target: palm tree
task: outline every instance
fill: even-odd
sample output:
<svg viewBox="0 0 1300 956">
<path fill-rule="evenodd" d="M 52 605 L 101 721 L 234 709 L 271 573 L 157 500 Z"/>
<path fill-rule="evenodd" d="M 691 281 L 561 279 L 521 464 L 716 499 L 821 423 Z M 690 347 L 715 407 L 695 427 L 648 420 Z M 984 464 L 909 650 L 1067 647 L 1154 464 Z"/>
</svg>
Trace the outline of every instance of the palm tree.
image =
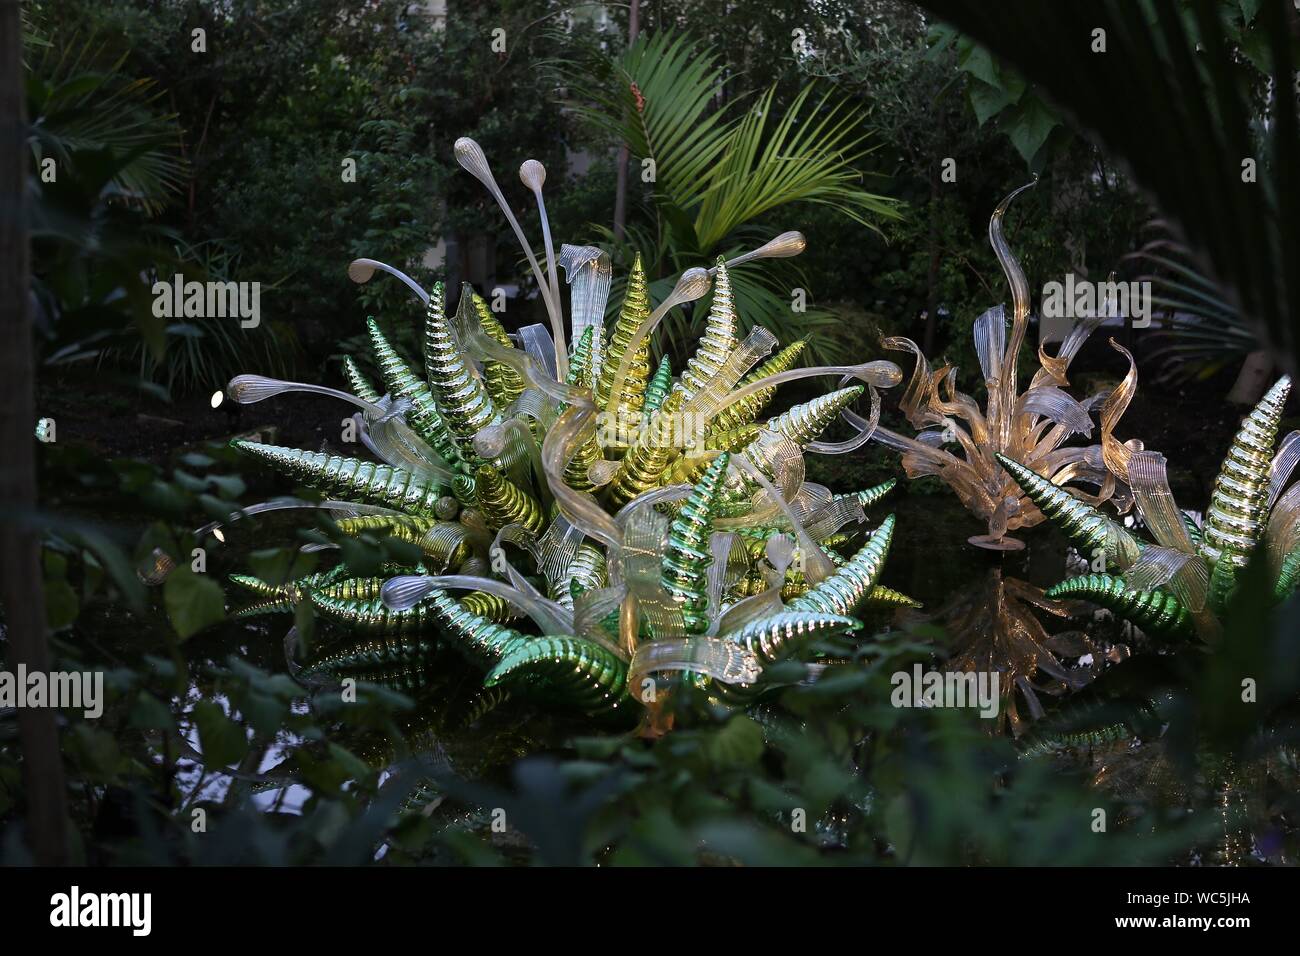
<svg viewBox="0 0 1300 956">
<path fill-rule="evenodd" d="M 1197 268 L 1193 254 L 1158 221 L 1152 224 L 1159 233 L 1129 257 L 1144 270 L 1135 280 L 1152 283 L 1152 304 L 1165 312 L 1160 329 L 1151 339 L 1161 343 L 1145 357 L 1159 364 L 1156 380 L 1177 382 L 1207 378 L 1229 365 L 1242 364 L 1242 368 L 1228 400 L 1238 404 L 1254 404 L 1262 395 L 1274 365 L 1273 356 L 1261 348 L 1253 327 L 1226 301 L 1224 292 Z"/>
<path fill-rule="evenodd" d="M 773 212 L 801 202 L 825 205 L 871 229 L 900 216 L 896 202 L 863 189 L 857 165 L 870 151 L 859 113 L 827 92 L 805 85 L 782 114 L 776 107 L 774 87 L 754 97 L 729 96 L 726 105 L 717 105 L 724 88 L 724 70 L 716 55 L 683 34 L 667 32 L 637 39 L 621 56 L 594 52 L 576 64 L 560 66 L 579 115 L 629 149 L 650 191 L 646 222 L 628 225 L 626 242 L 607 229 L 604 235 L 618 258 L 631 262 L 631 248 L 640 252 L 651 276 L 666 276 L 761 243 L 773 231 L 758 222 Z M 772 270 L 770 262 L 763 271 L 739 266 L 731 275 L 739 313 L 749 318 L 782 316 L 782 327 L 798 336 L 832 329 L 836 316 L 813 307 L 799 313 L 791 309 L 791 287 L 799 285 L 792 268 Z M 692 329 L 680 322 L 667 329 L 678 352 Z M 652 294 L 662 300 L 672 283 L 666 278 L 652 286 Z M 814 360 L 826 358 L 827 345 L 814 342 L 809 345 Z M 707 306 L 694 310 L 697 317 L 707 314 Z"/>
</svg>

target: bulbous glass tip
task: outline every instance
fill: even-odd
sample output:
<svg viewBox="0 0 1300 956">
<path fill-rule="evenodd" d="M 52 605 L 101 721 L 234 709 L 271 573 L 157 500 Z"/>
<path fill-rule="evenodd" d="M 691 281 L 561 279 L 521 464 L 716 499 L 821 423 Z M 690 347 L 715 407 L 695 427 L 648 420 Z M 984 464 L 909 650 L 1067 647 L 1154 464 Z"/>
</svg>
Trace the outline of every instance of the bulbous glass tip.
<svg viewBox="0 0 1300 956">
<path fill-rule="evenodd" d="M 454 151 L 458 164 L 484 182 L 492 178 L 485 154 L 479 144 L 470 137 L 461 137 L 454 143 Z"/>
<path fill-rule="evenodd" d="M 891 388 L 901 383 L 903 379 L 902 369 L 896 364 L 886 360 L 878 360 L 866 364 L 865 369 L 873 384 L 883 388 Z"/>
<path fill-rule="evenodd" d="M 521 164 L 519 172 L 520 178 L 524 185 L 532 190 L 539 190 L 543 187 L 546 177 L 546 169 L 542 163 L 534 159 L 530 159 Z"/>
<path fill-rule="evenodd" d="M 350 280 L 357 284 L 363 284 L 369 281 L 373 276 L 375 272 L 375 267 L 370 261 L 363 259 L 358 259 L 352 261 L 347 268 L 347 273 Z"/>
<path fill-rule="evenodd" d="M 693 301 L 702 297 L 709 291 L 711 284 L 708 269 L 697 267 L 686 270 L 679 279 L 670 296 L 679 301 Z"/>
<path fill-rule="evenodd" d="M 775 237 L 757 250 L 757 258 L 774 258 L 791 257 L 799 255 L 805 251 L 807 244 L 806 237 L 799 231 L 788 231 Z"/>
<path fill-rule="evenodd" d="M 485 459 L 491 459 L 499 457 L 506 449 L 509 433 L 503 423 L 497 423 L 485 427 L 475 434 L 472 443 L 475 453 Z"/>
<path fill-rule="evenodd" d="M 249 404 L 264 400 L 289 389 L 294 384 L 258 375 L 246 375 L 235 376 L 227 385 L 226 394 L 234 401 L 240 404 Z"/>
<path fill-rule="evenodd" d="M 381 599 L 386 606 L 392 610 L 399 611 L 406 610 L 416 605 L 436 589 L 436 585 L 425 575 L 407 575 L 393 578 L 385 582 L 381 590 Z"/>
<path fill-rule="evenodd" d="M 176 566 L 175 561 L 160 548 L 155 547 L 152 551 L 136 569 L 137 578 L 144 584 L 151 587 L 163 584 Z"/>
</svg>

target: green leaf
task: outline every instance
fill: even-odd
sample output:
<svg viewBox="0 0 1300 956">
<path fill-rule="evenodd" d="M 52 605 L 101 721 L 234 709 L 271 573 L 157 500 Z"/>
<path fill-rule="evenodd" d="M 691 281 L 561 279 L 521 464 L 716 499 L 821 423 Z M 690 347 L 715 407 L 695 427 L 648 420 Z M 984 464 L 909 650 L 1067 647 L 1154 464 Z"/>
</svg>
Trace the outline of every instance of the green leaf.
<svg viewBox="0 0 1300 956">
<path fill-rule="evenodd" d="M 1026 163 L 1032 163 L 1054 128 L 1060 124 L 1055 114 L 1036 96 L 1031 96 L 1018 105 L 1015 110 L 1005 116 L 1002 121 L 1003 127 L 1017 150 Z"/>
<path fill-rule="evenodd" d="M 997 66 L 987 49 L 971 42 L 963 48 L 960 44 L 957 64 L 959 69 L 972 75 L 990 86 L 996 87 L 1000 85 L 1000 78 Z"/>
<path fill-rule="evenodd" d="M 1003 66 L 1000 72 L 1001 80 L 1000 87 L 1005 90 L 1013 102 L 1019 102 L 1028 87 L 1024 78 L 1017 71 Z"/>
<path fill-rule="evenodd" d="M 175 728 L 175 722 L 169 707 L 152 693 L 141 691 L 135 697 L 130 713 L 128 723 L 132 727 L 148 730 L 157 730 L 169 732 Z"/>
<path fill-rule="evenodd" d="M 76 619 L 79 613 L 80 605 L 76 591 L 64 578 L 45 582 L 44 591 L 47 627 L 56 631 L 70 626 Z"/>
<path fill-rule="evenodd" d="M 970 102 L 975 112 L 978 123 L 981 127 L 991 118 L 1013 103 L 1012 99 L 1006 90 L 992 86 L 981 81 L 971 82 L 968 93 Z"/>
<path fill-rule="evenodd" d="M 255 576 L 271 584 L 283 584 L 301 577 L 312 572 L 318 563 L 316 553 L 305 553 L 294 547 L 280 547 L 249 552 L 248 559 L 250 569 Z"/>
<path fill-rule="evenodd" d="M 67 560 L 65 556 L 47 548 L 43 553 L 44 576 L 43 589 L 44 594 L 47 626 L 52 630 L 59 630 L 72 624 L 78 615 L 80 606 L 76 591 L 67 580 Z"/>
<path fill-rule="evenodd" d="M 926 37 L 926 59 L 931 60 L 936 60 L 958 40 L 960 34 L 954 27 L 941 23 L 935 23 L 929 27 Z"/>
<path fill-rule="evenodd" d="M 703 746 L 705 753 L 713 764 L 720 767 L 737 767 L 751 765 L 758 761 L 764 750 L 763 730 L 751 719 L 743 714 L 730 719 L 723 727 L 703 738 Z"/>
<path fill-rule="evenodd" d="M 373 779 L 375 771 L 350 751 L 332 742 L 328 746 L 331 755 L 345 773 L 359 784 L 366 784 Z"/>
<path fill-rule="evenodd" d="M 270 736 L 275 734 L 288 714 L 288 705 L 283 701 L 271 695 L 249 688 L 239 699 L 239 709 L 248 721 L 249 725 L 258 733 Z"/>
<path fill-rule="evenodd" d="M 173 479 L 184 489 L 191 492 L 202 492 L 207 486 L 207 482 L 203 479 L 188 473 L 180 469 L 173 470 Z"/>
<path fill-rule="evenodd" d="M 241 761 L 248 751 L 248 742 L 244 729 L 225 714 L 215 701 L 203 700 L 194 705 L 193 718 L 198 731 L 200 744 L 205 764 L 210 768 L 230 766 Z"/>
<path fill-rule="evenodd" d="M 135 572 L 135 566 L 109 537 L 91 525 L 80 521 L 70 521 L 63 517 L 52 514 L 45 516 L 46 528 L 57 533 L 95 555 L 104 569 L 109 575 L 127 603 L 134 609 L 142 609 L 144 605 L 144 588 Z"/>
<path fill-rule="evenodd" d="M 1247 33 L 1242 37 L 1239 47 L 1241 52 L 1256 69 L 1263 73 L 1267 74 L 1272 72 L 1272 53 L 1268 36 L 1262 30 L 1255 30 Z"/>
<path fill-rule="evenodd" d="M 220 586 L 206 575 L 193 572 L 187 563 L 177 567 L 168 578 L 164 586 L 164 602 L 167 615 L 178 635 L 183 640 L 224 619 L 225 615 L 224 594 Z"/>
<path fill-rule="evenodd" d="M 885 824 L 886 832 L 898 859 L 906 861 L 910 857 L 915 831 L 915 821 L 907 794 L 899 794 L 890 801 L 885 811 Z"/>
<path fill-rule="evenodd" d="M 101 779 L 107 780 L 116 776 L 121 754 L 117 740 L 112 733 L 91 726 L 90 723 L 82 722 L 73 727 L 70 739 L 71 744 L 70 748 L 85 771 Z"/>
<path fill-rule="evenodd" d="M 225 498 L 236 499 L 245 492 L 246 486 L 240 477 L 233 475 L 208 475 L 207 479 Z"/>
</svg>

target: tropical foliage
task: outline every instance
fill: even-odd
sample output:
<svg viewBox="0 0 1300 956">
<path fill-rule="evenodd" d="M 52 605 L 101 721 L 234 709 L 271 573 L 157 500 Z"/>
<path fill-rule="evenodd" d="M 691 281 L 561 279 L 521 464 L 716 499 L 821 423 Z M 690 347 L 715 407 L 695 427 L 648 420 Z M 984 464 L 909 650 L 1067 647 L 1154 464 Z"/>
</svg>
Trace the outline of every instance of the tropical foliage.
<svg viewBox="0 0 1300 956">
<path fill-rule="evenodd" d="M 1233 305 L 1225 301 L 1223 291 L 1197 268 L 1194 257 L 1184 245 L 1171 237 L 1157 224 L 1157 235 L 1132 254 L 1132 259 L 1143 269 L 1135 281 L 1151 283 L 1153 293 L 1151 302 L 1161 310 L 1158 347 L 1147 355 L 1148 360 L 1159 364 L 1157 374 L 1162 378 L 1178 381 L 1193 378 L 1208 378 L 1226 366 L 1235 366 L 1259 347 L 1256 334 Z"/>
<path fill-rule="evenodd" d="M 1110 152 L 1127 160 L 1137 183 L 1147 189 L 1201 257 L 1208 275 L 1223 286 L 1267 343 L 1293 365 L 1299 352 L 1292 320 L 1300 294 L 1300 279 L 1288 265 L 1295 259 L 1295 239 L 1283 225 L 1300 217 L 1300 134 L 1300 94 L 1293 76 L 1300 54 L 1291 4 L 1252 2 L 1135 4 L 1111 0 L 1087 10 L 1053 11 L 1023 0 L 990 6 L 970 0 L 922 0 L 920 5 L 987 45 L 1091 129 Z M 1136 87 L 1143 90 L 1142 109 L 1115 110 Z M 1130 64 L 1131 71 L 1094 70 L 1099 56 Z M 1098 30 L 1104 38 L 1105 52 L 1093 52 Z M 1076 83 L 1075 77 L 1087 74 L 1094 82 Z"/>
<path fill-rule="evenodd" d="M 635 247 L 648 252 L 647 270 L 655 279 L 693 262 L 734 255 L 765 229 L 758 223 L 780 221 L 772 214 L 791 206 L 823 205 L 870 229 L 899 216 L 895 203 L 862 187 L 861 163 L 870 148 L 859 112 L 828 88 L 803 87 L 781 111 L 776 108 L 775 86 L 753 97 L 730 94 L 724 107 L 716 107 L 727 77 L 718 57 L 685 34 L 662 33 L 640 39 L 618 57 L 590 55 L 579 68 L 562 71 L 579 115 L 617 141 L 627 144 L 647 186 L 648 224 L 629 227 Z M 797 278 L 774 271 L 766 278 L 755 270 L 736 269 L 732 286 L 743 315 L 785 314 L 782 326 L 802 336 L 834 326 L 834 314 L 814 307 L 791 309 Z M 693 327 L 673 330 L 677 355 L 703 319 L 698 313 Z M 823 349 L 815 337 L 809 343 L 810 354 L 823 359 L 834 350 L 829 340 Z M 666 278 L 651 285 L 657 299 L 671 286 Z M 618 258 L 629 258 L 625 247 Z"/>
</svg>

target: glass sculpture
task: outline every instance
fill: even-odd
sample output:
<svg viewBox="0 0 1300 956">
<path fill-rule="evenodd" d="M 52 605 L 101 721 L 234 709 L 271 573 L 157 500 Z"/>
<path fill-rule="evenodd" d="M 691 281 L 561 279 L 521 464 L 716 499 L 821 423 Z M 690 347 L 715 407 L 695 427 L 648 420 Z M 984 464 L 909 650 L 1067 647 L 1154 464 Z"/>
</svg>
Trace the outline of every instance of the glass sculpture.
<svg viewBox="0 0 1300 956">
<path fill-rule="evenodd" d="M 1073 602 L 1047 597 L 1043 590 L 1022 579 L 1004 576 L 1001 568 L 991 568 L 982 578 L 954 591 L 946 602 L 932 613 L 909 611 L 903 615 L 904 621 L 929 622 L 940 625 L 950 641 L 942 668 L 953 673 L 997 673 L 999 681 L 998 719 L 989 728 L 1008 729 L 1019 738 L 1030 720 L 1040 719 L 1045 712 L 1040 695 L 1060 698 L 1085 686 L 1101 668 L 1106 650 L 1080 630 L 1049 634 L 1034 611 L 1065 619 L 1071 615 Z M 1079 659 L 1091 660 L 1090 666 L 1076 666 Z M 1028 711 L 1028 721 L 1020 708 L 1022 700 Z"/>
<path fill-rule="evenodd" d="M 948 365 L 934 370 L 916 342 L 904 337 L 886 338 L 886 348 L 912 352 L 917 362 L 900 402 L 900 410 L 919 434 L 909 438 L 882 426 L 874 430 L 874 439 L 901 453 L 907 476 L 936 475 L 954 490 L 965 507 L 987 524 L 987 534 L 970 537 L 970 544 L 993 550 L 1020 550 L 1025 544 L 1006 532 L 1040 524 L 1045 516 L 998 463 L 997 455 L 1005 455 L 1045 474 L 1058 485 L 1085 481 L 1097 486 L 1097 493 L 1087 499 L 1097 505 L 1115 496 L 1122 507 L 1126 503 L 1123 489 L 1103 462 L 1103 452 L 1132 392 L 1098 393 L 1081 402 L 1066 393 L 1068 365 L 1091 334 L 1108 317 L 1106 308 L 1073 323 L 1054 357 L 1039 348 L 1039 365 L 1026 391 L 1019 391 L 1018 360 L 1029 322 L 1029 289 L 1026 277 L 1003 235 L 1003 218 L 1012 200 L 1030 186 L 1024 186 L 1007 196 L 990 217 L 989 239 L 1010 286 L 1012 298 L 1010 328 L 1002 305 L 983 313 L 974 323 L 974 343 L 987 393 L 985 409 L 956 387 L 957 368 Z M 1091 436 L 1091 411 L 1098 410 L 1103 443 L 1073 447 L 1064 443 L 1073 435 Z M 960 447 L 952 451 L 942 446 L 955 443 Z"/>
<path fill-rule="evenodd" d="M 1002 455 L 998 458 L 1028 498 L 1081 549 L 1104 552 L 1109 572 L 1070 578 L 1050 588 L 1047 595 L 1085 599 L 1113 611 L 1154 637 L 1176 640 L 1199 638 L 1212 643 L 1222 635 L 1222 620 L 1246 563 L 1264 561 L 1276 602 L 1284 601 L 1294 590 L 1300 575 L 1300 483 L 1287 488 L 1300 454 L 1300 431 L 1292 431 L 1278 443 L 1278 430 L 1292 381 L 1283 375 L 1245 418 L 1233 439 L 1214 484 L 1202 525 L 1177 507 L 1168 483 L 1165 457 L 1156 451 L 1123 449 L 1109 463 L 1131 488 L 1136 508 L 1155 542 L 1142 541 L 1091 506 L 1029 467 Z"/>
<path fill-rule="evenodd" d="M 800 341 L 772 354 L 777 338 L 760 325 L 740 339 L 728 271 L 752 260 L 797 255 L 805 245 L 800 233 L 785 233 L 744 256 L 684 272 L 664 301 L 653 307 L 638 258 L 611 328 L 604 326 L 612 273 L 608 254 L 592 246 L 553 246 L 543 199 L 544 167 L 531 159 L 519 169 L 540 213 L 545 269 L 532 249 L 475 141 L 460 139 L 455 155 L 498 202 L 529 263 L 548 321 L 511 334 L 468 285 L 451 311 L 441 283 L 428 292 L 394 267 L 369 259 L 354 260 L 348 273 L 360 283 L 383 271 L 400 279 L 426 306 L 420 358 L 409 359 L 373 317 L 366 326 L 381 382 L 369 382 L 354 362 L 345 363 L 349 391 L 241 374 L 228 384 L 228 396 L 244 404 L 293 390 L 319 393 L 355 405 L 358 435 L 374 460 L 240 441 L 235 447 L 325 496 L 319 503 L 291 500 L 252 505 L 243 515 L 289 506 L 327 509 L 343 534 L 384 533 L 418 547 L 421 561 L 374 578 L 351 578 L 344 565 L 280 586 L 237 575 L 235 582 L 256 593 L 256 611 L 287 610 L 309 601 L 317 616 L 353 632 L 355 642 L 302 665 L 298 678 L 318 683 L 357 673 L 396 679 L 422 667 L 437 648 L 454 647 L 483 671 L 485 687 L 599 715 L 662 712 L 664 696 L 687 682 L 711 699 L 742 701 L 763 688 L 764 670 L 814 639 L 852 633 L 864 606 L 897 607 L 915 602 L 877 583 L 895 529 L 892 515 L 869 530 L 863 512 L 893 484 L 844 495 L 805 480 L 804 453 L 842 454 L 865 446 L 880 414 L 876 389 L 900 383 L 901 371 L 891 362 L 796 369 Z M 651 373 L 648 347 L 668 311 L 713 289 L 705 334 L 679 376 L 664 361 Z M 763 416 L 779 385 L 816 376 L 837 378 L 838 388 L 772 417 Z M 839 417 L 854 425 L 853 437 L 835 442 L 821 435 Z M 848 407 L 865 392 L 871 405 L 866 419 Z M 560 269 L 570 289 L 567 322 L 562 306 Z"/>
</svg>

